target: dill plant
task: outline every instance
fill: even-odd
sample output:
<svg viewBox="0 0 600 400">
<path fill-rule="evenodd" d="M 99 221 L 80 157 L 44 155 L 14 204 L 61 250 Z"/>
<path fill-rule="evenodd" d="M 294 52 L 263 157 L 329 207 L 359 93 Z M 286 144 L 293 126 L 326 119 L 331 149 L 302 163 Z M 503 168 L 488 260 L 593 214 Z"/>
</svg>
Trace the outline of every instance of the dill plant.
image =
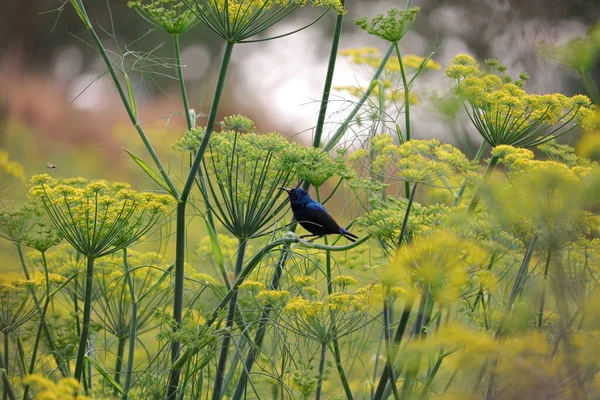
<svg viewBox="0 0 600 400">
<path fill-rule="evenodd" d="M 137 241 L 153 227 L 167 212 L 167 205 L 172 202 L 169 196 L 150 193 L 138 193 L 121 184 L 109 185 L 103 182 L 93 182 L 74 186 L 58 182 L 48 175 L 39 175 L 32 178 L 32 185 L 29 194 L 32 198 L 38 198 L 42 203 L 50 219 L 58 231 L 70 245 L 87 258 L 85 289 L 82 325 L 74 376 L 79 382 L 82 378 L 84 359 L 87 350 L 90 325 L 92 296 L 94 281 L 94 264 L 95 260 L 124 248 Z"/>
</svg>

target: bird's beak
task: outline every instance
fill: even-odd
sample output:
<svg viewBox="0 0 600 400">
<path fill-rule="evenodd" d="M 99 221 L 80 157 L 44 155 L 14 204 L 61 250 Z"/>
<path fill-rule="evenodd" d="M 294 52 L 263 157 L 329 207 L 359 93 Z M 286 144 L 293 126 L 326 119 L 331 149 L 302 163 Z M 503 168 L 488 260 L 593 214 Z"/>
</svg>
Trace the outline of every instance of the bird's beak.
<svg viewBox="0 0 600 400">
<path fill-rule="evenodd" d="M 288 193 L 292 190 L 284 187 L 280 187 L 277 189 L 285 191 Z"/>
</svg>

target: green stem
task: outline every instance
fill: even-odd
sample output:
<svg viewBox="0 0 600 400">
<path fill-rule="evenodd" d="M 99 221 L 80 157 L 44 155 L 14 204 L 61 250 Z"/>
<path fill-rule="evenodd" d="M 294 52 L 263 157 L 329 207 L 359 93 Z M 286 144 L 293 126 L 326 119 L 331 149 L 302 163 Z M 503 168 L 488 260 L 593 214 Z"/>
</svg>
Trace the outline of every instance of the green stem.
<svg viewBox="0 0 600 400">
<path fill-rule="evenodd" d="M 20 335 L 16 335 L 16 344 L 19 357 L 19 367 L 21 370 L 21 376 L 23 376 L 27 375 L 27 370 L 26 366 L 25 353 L 23 343 Z"/>
<path fill-rule="evenodd" d="M 88 255 L 87 258 L 86 281 L 85 287 L 83 313 L 82 328 L 80 337 L 74 376 L 77 381 L 81 382 L 84 365 L 84 358 L 86 354 L 90 323 L 91 319 L 91 307 L 93 287 L 94 262 L 95 260 L 93 256 Z"/>
<path fill-rule="evenodd" d="M 600 92 L 591 75 L 591 71 L 586 71 L 580 74 L 584 86 L 594 104 L 600 104 Z"/>
<path fill-rule="evenodd" d="M 193 159 L 185 185 L 179 197 L 179 202 L 177 207 L 175 277 L 174 309 L 173 313 L 173 317 L 177 324 L 181 323 L 183 304 L 184 271 L 185 255 L 185 210 L 187 201 L 193 185 L 210 138 L 214 130 L 214 126 L 224 88 L 228 67 L 231 59 L 234 43 L 227 41 L 221 64 L 204 135 L 201 143 Z M 175 400 L 177 397 L 177 391 L 179 382 L 179 370 L 173 367 L 170 371 L 167 400 Z M 171 359 L 174 364 L 179 357 L 180 343 L 177 341 L 172 343 L 171 355 Z"/>
<path fill-rule="evenodd" d="M 399 324 L 396 330 L 394 337 L 390 363 L 386 362 L 386 366 L 379 381 L 373 400 L 382 400 L 389 378 L 394 374 L 392 368 L 400 345 L 402 341 L 408 322 L 414 302 L 414 298 L 412 296 L 406 299 Z"/>
<path fill-rule="evenodd" d="M 353 396 L 341 361 L 341 354 L 337 335 L 336 316 L 334 311 L 330 309 L 331 328 L 332 340 L 335 363 L 336 363 L 336 368 L 340 377 L 344 391 L 348 400 L 352 400 Z M 333 291 L 331 263 L 331 253 L 329 250 L 325 252 L 326 256 L 326 274 L 328 295 L 332 295 Z M 317 201 L 321 202 L 320 190 L 317 186 L 316 193 Z M 328 245 L 328 240 L 325 235 L 324 240 L 325 245 Z"/>
<path fill-rule="evenodd" d="M 521 290 L 522 290 L 522 286 L 526 279 L 528 274 L 528 270 L 531 260 L 539 239 L 537 234 L 534 234 L 530 241 L 529 245 L 526 252 L 521 264 L 511 291 L 506 307 L 506 313 L 508 313 Z"/>
<path fill-rule="evenodd" d="M 410 98 L 409 100 L 410 88 L 407 79 L 400 52 L 398 42 L 394 42 L 393 44 L 397 55 L 404 89 L 404 95 L 405 117 L 405 127 L 406 141 L 409 141 L 411 138 L 410 123 Z"/>
<path fill-rule="evenodd" d="M 60 372 L 62 377 L 66 377 L 69 376 L 68 372 L 68 368 L 65 368 L 65 364 L 58 355 L 58 351 L 51 333 L 46 322 L 43 316 L 40 320 L 40 324 L 39 328 L 41 328 L 43 332 L 48 346 L 57 365 L 57 367 Z M 16 243 L 16 246 L 21 264 L 25 275 L 27 280 L 31 279 L 25 260 L 21 245 Z M 39 303 L 35 294 L 33 287 L 30 287 L 29 290 L 36 307 L 41 316 L 42 311 L 39 307 Z M 48 267 L 44 267 L 45 269 Z"/>
<path fill-rule="evenodd" d="M 186 202 L 178 202 L 176 210 L 176 247 L 175 262 L 174 285 L 174 293 L 173 320 L 179 325 L 181 324 L 183 312 L 184 284 L 185 272 L 185 250 L 186 228 L 186 220 L 185 216 Z M 169 384 L 167 400 L 175 400 L 177 395 L 178 382 L 179 378 L 179 372 L 172 369 L 169 378 Z M 171 346 L 171 362 L 173 363 L 179 357 L 180 345 L 180 341 L 174 341 Z"/>
<path fill-rule="evenodd" d="M 352 121 L 364 104 L 367 101 L 373 90 L 377 85 L 378 79 L 384 69 L 389 58 L 394 50 L 394 46 L 391 45 L 373 76 L 369 86 L 357 103 L 343 122 L 327 143 L 323 146 L 323 150 L 327 152 L 331 151 L 339 142 L 345 133 Z"/>
<path fill-rule="evenodd" d="M 414 200 L 414 197 L 416 192 L 416 188 L 418 183 L 414 183 L 411 192 L 410 190 L 410 195 L 405 212 L 401 229 L 398 239 L 397 247 L 399 248 L 402 244 L 405 236 L 408 224 L 408 220 Z"/>
<path fill-rule="evenodd" d="M 129 344 L 127 366 L 125 379 L 123 400 L 127 400 L 129 391 L 131 387 L 133 372 L 137 330 L 137 301 L 133 283 L 133 279 L 131 276 L 132 271 L 130 270 L 128 261 L 127 248 L 123 248 L 123 264 L 125 268 L 127 277 L 127 283 L 130 291 L 131 303 L 131 317 L 129 335 Z"/>
<path fill-rule="evenodd" d="M 195 155 L 184 187 L 180 196 L 180 201 L 184 203 L 187 201 L 197 173 L 207 147 L 210 138 L 214 130 L 214 125 L 216 120 L 221 99 L 224 89 L 225 82 L 234 44 L 234 43 L 227 41 L 219 72 L 213 99 L 208 116 L 205 133 L 198 149 Z"/>
<path fill-rule="evenodd" d="M 16 397 L 8 376 L 6 366 L 4 362 L 4 357 L 2 353 L 2 351 L 0 351 L 0 372 L 2 376 L 3 386 L 3 390 L 7 397 L 11 400 L 16 400 Z"/>
<path fill-rule="evenodd" d="M 327 109 L 335 66 L 336 62 L 340 38 L 343 24 L 344 14 L 338 14 L 336 18 L 336 23 L 334 29 L 332 44 L 330 52 L 328 67 L 326 75 L 322 98 L 313 142 L 313 147 L 318 147 L 320 146 L 323 129 L 327 111 Z M 345 0 L 341 0 L 342 8 L 345 4 Z"/>
<path fill-rule="evenodd" d="M 42 259 L 42 263 L 44 270 L 46 290 L 46 296 L 45 300 L 44 305 L 41 311 L 40 322 L 37 331 L 33 347 L 28 374 L 33 374 L 35 369 L 35 365 L 43 328 L 45 325 L 45 317 L 51 300 L 50 293 L 50 286 L 48 268 L 45 252 L 41 252 Z M 28 400 L 29 385 L 25 385 L 23 397 L 24 400 Z"/>
<path fill-rule="evenodd" d="M 180 88 L 181 95 L 183 103 L 184 111 L 185 116 L 188 129 L 189 130 L 193 128 L 192 123 L 186 90 L 185 86 L 182 65 L 181 63 L 180 52 L 179 35 L 173 35 L 175 55 L 176 61 L 176 66 Z"/>
<path fill-rule="evenodd" d="M 459 202 L 463 195 L 467 185 L 467 180 L 465 179 L 462 184 L 457 194 L 454 198 L 453 203 L 453 207 L 457 206 Z M 474 161 L 479 161 L 487 144 L 488 143 L 484 140 L 483 140 L 473 160 Z"/>
<path fill-rule="evenodd" d="M 229 348 L 232 336 L 231 331 L 233 327 L 235 314 L 237 307 L 237 296 L 238 292 L 236 291 L 231 298 L 229 305 L 229 309 L 225 326 L 229 331 L 224 337 L 218 362 L 212 396 L 213 400 L 220 400 L 223 388 L 223 382 L 225 375 L 225 369 L 229 352 Z M 237 279 L 241 273 L 248 241 L 244 238 L 239 238 L 238 249 L 234 273 Z"/>
<path fill-rule="evenodd" d="M 538 316 L 538 328 L 542 328 L 543 322 L 543 315 L 545 303 L 546 288 L 547 284 L 547 279 L 551 258 L 552 249 L 549 249 L 548 252 L 544 272 L 543 285 Z"/>
<path fill-rule="evenodd" d="M 394 375 L 394 371 L 393 362 L 395 357 L 393 355 L 392 344 L 390 332 L 390 301 L 389 297 L 388 290 L 385 290 L 384 297 L 383 311 L 384 327 L 383 325 L 384 333 L 384 337 L 386 349 L 386 363 L 385 367 L 390 375 L 389 379 L 392 390 L 395 400 L 399 400 L 400 397 L 398 391 L 396 384 L 396 379 Z"/>
<path fill-rule="evenodd" d="M 483 180 L 485 183 L 490 177 L 499 159 L 499 156 L 492 156 L 488 164 L 484 173 Z M 480 198 L 479 189 L 477 189 L 467 209 L 468 212 L 473 212 L 479 202 Z"/>
<path fill-rule="evenodd" d="M 316 391 L 315 400 L 320 400 L 321 396 L 323 377 L 324 368 L 326 356 L 327 343 L 326 342 L 322 342 L 319 362 L 318 377 Z"/>
<path fill-rule="evenodd" d="M 9 333 L 6 329 L 3 333 L 4 355 L 3 365 L 5 366 L 1 367 L 4 369 L 7 374 L 9 370 L 9 336 L 8 338 Z M 3 387 L 3 400 L 6 400 L 8 397 L 8 389 L 7 387 Z"/>
<path fill-rule="evenodd" d="M 120 385 L 120 380 L 122 369 L 125 347 L 127 340 L 127 336 L 118 336 L 118 345 L 116 357 L 115 370 L 115 378 L 116 383 Z M 117 396 L 119 395 L 119 391 L 115 388 L 114 391 L 114 395 Z"/>
<path fill-rule="evenodd" d="M 115 69 L 100 39 L 91 24 L 85 10 L 83 3 L 79 0 L 70 0 L 82 20 L 93 39 L 99 52 L 103 59 L 123 104 L 129 117 L 160 173 L 170 190 L 172 195 L 176 196 L 178 192 L 162 163 L 140 124 L 139 123 L 136 113 L 129 102 L 128 95 L 126 94 L 118 77 Z"/>
<path fill-rule="evenodd" d="M 254 341 L 244 362 L 244 366 L 232 397 L 232 400 L 240 400 L 244 394 L 246 388 L 248 376 L 251 372 L 257 357 L 260 353 L 270 319 L 271 306 L 267 304 L 261 314 Z M 284 248 L 278 260 L 273 273 L 269 287 L 269 290 L 278 290 L 280 282 L 285 264 L 290 253 L 289 244 L 284 244 Z M 295 230 L 296 226 L 292 228 Z"/>
</svg>

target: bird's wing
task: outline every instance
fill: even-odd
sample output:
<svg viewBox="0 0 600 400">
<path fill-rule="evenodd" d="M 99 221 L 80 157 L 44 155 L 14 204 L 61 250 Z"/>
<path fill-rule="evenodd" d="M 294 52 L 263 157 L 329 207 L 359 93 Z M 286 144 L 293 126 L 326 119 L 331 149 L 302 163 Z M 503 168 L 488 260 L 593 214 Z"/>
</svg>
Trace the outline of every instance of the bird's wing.
<svg viewBox="0 0 600 400">
<path fill-rule="evenodd" d="M 338 224 L 322 205 L 318 203 L 309 204 L 305 209 L 309 217 L 309 221 L 317 224 L 322 226 L 325 233 L 340 233 L 340 228 Z"/>
</svg>

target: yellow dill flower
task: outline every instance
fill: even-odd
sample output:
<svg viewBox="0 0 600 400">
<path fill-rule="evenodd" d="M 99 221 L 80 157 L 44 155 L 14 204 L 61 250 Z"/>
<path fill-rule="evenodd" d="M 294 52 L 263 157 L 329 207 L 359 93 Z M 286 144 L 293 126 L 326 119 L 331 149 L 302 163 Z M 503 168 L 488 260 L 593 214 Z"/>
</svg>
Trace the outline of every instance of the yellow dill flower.
<svg viewBox="0 0 600 400">
<path fill-rule="evenodd" d="M 34 400 L 49 400 L 53 399 L 60 400 L 90 400 L 90 398 L 79 393 L 79 383 L 73 378 L 63 378 L 55 382 L 48 379 L 39 374 L 26 375 L 22 380 L 23 384 L 30 385 L 34 390 L 35 393 Z"/>
<path fill-rule="evenodd" d="M 31 179 L 32 187 L 29 193 L 31 197 L 40 199 L 56 229 L 73 247 L 86 256 L 100 257 L 125 247 L 136 241 L 167 213 L 166 204 L 173 201 L 164 196 L 152 193 L 139 193 L 118 185 L 112 187 L 104 181 L 93 181 L 84 186 L 72 186 L 57 182 L 47 175 L 38 175 Z"/>
<path fill-rule="evenodd" d="M 17 162 L 9 160 L 9 154 L 4 151 L 0 151 L 0 171 L 5 175 L 16 178 L 20 180 L 25 180 L 25 176 L 23 166 Z"/>
<path fill-rule="evenodd" d="M 255 293 L 261 291 L 265 289 L 265 285 L 261 282 L 249 280 L 245 280 L 239 287 L 240 290 L 244 290 L 249 291 Z"/>
<path fill-rule="evenodd" d="M 298 8 L 308 5 L 321 8 L 332 9 L 341 14 L 345 12 L 340 0 L 193 0 L 189 5 L 191 10 L 200 21 L 224 39 L 232 43 L 241 42 L 264 31 L 289 15 Z"/>
<path fill-rule="evenodd" d="M 578 155 L 582 157 L 588 158 L 595 161 L 600 161 L 600 130 L 593 130 L 589 131 L 586 131 L 576 143 L 575 146 Z"/>
<path fill-rule="evenodd" d="M 298 276 L 293 278 L 294 283 L 297 285 L 301 287 L 307 287 L 312 286 L 316 284 L 316 279 L 310 276 Z"/>
<path fill-rule="evenodd" d="M 256 299 L 263 305 L 267 304 L 273 306 L 282 306 L 286 304 L 290 296 L 290 292 L 283 290 L 263 290 L 256 295 Z"/>
<path fill-rule="evenodd" d="M 529 77 L 521 73 L 520 80 L 514 81 L 504 73 L 504 68 L 496 67 L 501 75 L 483 73 L 473 58 L 465 55 L 459 55 L 454 58 L 446 70 L 446 75 L 457 82 L 456 91 L 469 106 L 467 111 L 477 130 L 492 147 L 505 144 L 520 147 L 529 147 L 536 146 L 568 132 L 578 126 L 586 125 L 591 117 L 593 107 L 588 97 L 580 95 L 569 98 L 560 94 L 549 94 L 543 95 L 529 94 L 520 88 Z"/>
<path fill-rule="evenodd" d="M 358 282 L 356 279 L 350 276 L 341 275 L 332 279 L 331 284 L 339 286 L 343 289 L 348 286 L 356 285 Z"/>
</svg>

